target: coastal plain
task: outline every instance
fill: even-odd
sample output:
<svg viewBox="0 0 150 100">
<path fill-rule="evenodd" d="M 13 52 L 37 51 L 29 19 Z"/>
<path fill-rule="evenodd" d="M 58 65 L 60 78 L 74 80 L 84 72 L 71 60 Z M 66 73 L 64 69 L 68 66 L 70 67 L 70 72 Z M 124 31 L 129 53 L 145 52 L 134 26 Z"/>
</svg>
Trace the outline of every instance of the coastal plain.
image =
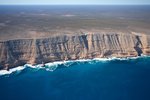
<svg viewBox="0 0 150 100">
<path fill-rule="evenodd" d="M 86 6 L 40 6 L 27 6 L 0 6 L 0 66 L 1 70 L 2 69 L 14 67 L 26 64 L 26 63 L 35 64 L 57 61 L 79 59 L 84 59 L 89 58 L 91 59 L 96 57 L 100 58 L 107 57 L 130 57 L 139 56 L 142 54 L 149 55 L 150 53 L 150 6 L 94 6 L 90 5 Z"/>
</svg>

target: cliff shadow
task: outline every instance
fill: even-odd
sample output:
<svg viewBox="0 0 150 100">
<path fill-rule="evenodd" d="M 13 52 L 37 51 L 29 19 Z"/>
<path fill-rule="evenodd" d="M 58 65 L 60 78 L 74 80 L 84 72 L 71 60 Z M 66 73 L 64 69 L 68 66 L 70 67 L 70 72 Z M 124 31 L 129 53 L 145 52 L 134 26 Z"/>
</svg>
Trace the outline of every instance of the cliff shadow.
<svg viewBox="0 0 150 100">
<path fill-rule="evenodd" d="M 112 55 L 113 52 L 109 50 L 105 52 L 103 56 L 106 57 Z"/>
<path fill-rule="evenodd" d="M 89 49 L 88 44 L 87 35 L 81 35 L 82 40 L 79 41 L 82 41 L 83 39 L 83 42 L 87 50 Z"/>
<path fill-rule="evenodd" d="M 139 37 L 140 36 L 136 36 L 137 42 L 134 48 L 138 54 L 138 56 L 142 56 L 141 55 L 143 52 L 141 48 L 139 46 L 141 45 L 142 47 L 142 43 Z"/>
</svg>

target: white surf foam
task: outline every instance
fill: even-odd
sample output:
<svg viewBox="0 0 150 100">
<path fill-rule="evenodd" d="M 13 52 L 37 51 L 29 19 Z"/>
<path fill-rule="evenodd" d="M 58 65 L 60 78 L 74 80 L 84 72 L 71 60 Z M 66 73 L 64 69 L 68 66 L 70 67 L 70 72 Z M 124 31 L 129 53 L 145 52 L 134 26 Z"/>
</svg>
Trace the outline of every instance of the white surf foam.
<svg viewBox="0 0 150 100">
<path fill-rule="evenodd" d="M 88 62 L 89 64 L 91 63 L 92 65 L 92 61 L 104 62 L 116 60 L 125 60 L 136 59 L 141 58 L 150 57 L 150 56 L 142 55 L 141 56 L 133 57 L 119 58 L 115 57 L 103 58 L 86 59 L 71 60 L 65 61 L 58 61 L 54 62 L 46 63 L 44 67 L 43 68 L 43 64 L 32 65 L 30 64 L 25 64 L 24 66 L 20 66 L 15 68 L 10 69 L 9 71 L 5 70 L 0 70 L 0 76 L 3 75 L 10 74 L 17 71 L 21 71 L 27 67 L 33 68 L 34 70 L 34 68 L 37 69 L 37 68 L 40 69 L 45 69 L 47 71 L 53 71 L 60 65 L 65 65 L 63 66 L 67 67 L 71 66 L 73 63 L 77 62 L 78 63 L 84 62 Z"/>
<path fill-rule="evenodd" d="M 12 73 L 17 71 L 17 72 L 21 71 L 26 67 L 22 66 L 18 66 L 20 67 L 13 68 L 8 71 L 6 70 L 0 70 L 0 76 L 3 75 L 11 74 Z"/>
</svg>

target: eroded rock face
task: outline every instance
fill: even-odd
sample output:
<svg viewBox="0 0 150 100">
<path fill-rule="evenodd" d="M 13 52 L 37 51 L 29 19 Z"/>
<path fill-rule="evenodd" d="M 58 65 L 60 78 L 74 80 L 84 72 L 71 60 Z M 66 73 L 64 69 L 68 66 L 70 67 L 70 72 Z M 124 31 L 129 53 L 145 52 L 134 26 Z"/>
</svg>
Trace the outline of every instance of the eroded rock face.
<svg viewBox="0 0 150 100">
<path fill-rule="evenodd" d="M 97 58 L 106 57 L 128 57 L 137 56 L 142 54 L 149 55 L 150 53 L 150 36 L 142 34 L 137 34 L 133 33 L 133 34 L 112 33 L 107 34 L 101 33 L 86 33 L 88 34 L 74 35 L 62 35 L 45 38 L 33 39 L 26 39 L 2 41 L 0 43 L 0 61 L 1 69 L 3 69 L 7 67 L 14 67 L 28 63 L 34 64 L 38 63 L 65 60 L 77 59 L 92 58 L 99 57 Z"/>
</svg>

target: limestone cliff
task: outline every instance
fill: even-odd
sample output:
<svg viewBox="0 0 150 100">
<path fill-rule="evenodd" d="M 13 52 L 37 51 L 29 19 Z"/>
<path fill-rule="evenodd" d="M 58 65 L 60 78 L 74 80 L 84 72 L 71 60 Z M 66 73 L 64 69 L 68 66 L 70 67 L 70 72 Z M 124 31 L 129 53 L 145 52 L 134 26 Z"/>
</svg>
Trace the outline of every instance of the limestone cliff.
<svg viewBox="0 0 150 100">
<path fill-rule="evenodd" d="M 11 40 L 3 41 L 0 42 L 0 65 L 1 69 L 3 69 L 7 67 L 15 67 L 20 65 L 24 65 L 26 63 L 36 64 L 37 63 L 57 61 L 63 60 L 78 59 L 90 58 L 99 57 L 113 57 L 111 56 L 120 57 L 126 57 L 137 56 L 143 54 L 149 55 L 150 53 L 150 36 L 143 34 L 132 33 L 128 34 L 118 33 L 86 33 L 88 34 L 72 35 L 63 35 L 55 36 L 44 38 L 24 39 Z"/>
</svg>

